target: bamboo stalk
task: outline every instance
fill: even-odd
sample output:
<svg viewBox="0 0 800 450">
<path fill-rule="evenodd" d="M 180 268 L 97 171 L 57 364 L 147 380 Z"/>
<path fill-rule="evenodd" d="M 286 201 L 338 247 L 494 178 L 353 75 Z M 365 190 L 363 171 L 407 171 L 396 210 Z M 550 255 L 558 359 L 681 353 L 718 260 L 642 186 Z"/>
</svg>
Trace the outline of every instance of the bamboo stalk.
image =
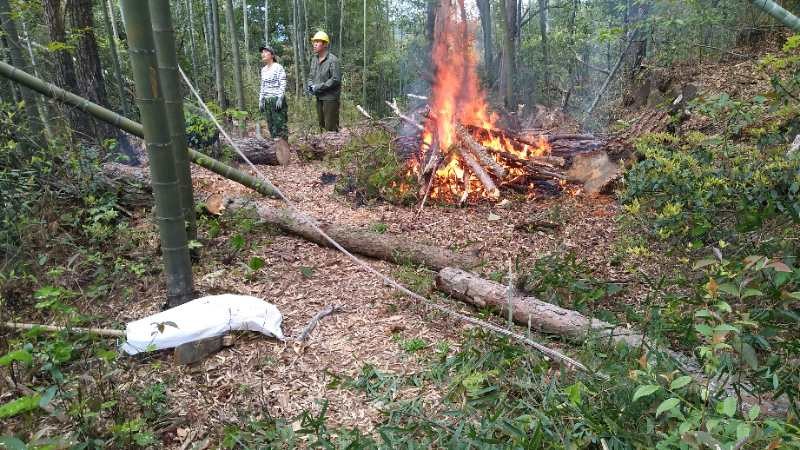
<svg viewBox="0 0 800 450">
<path fill-rule="evenodd" d="M 169 2 L 161 0 L 149 0 L 151 15 L 160 83 L 162 87 L 170 136 L 172 143 L 171 147 L 178 184 L 181 211 L 187 228 L 187 238 L 195 241 L 197 232 L 194 208 L 194 203 L 191 174 L 185 134 L 185 122 L 179 77 L 177 69 L 178 64 L 175 46 L 175 35 L 173 27 Z"/>
<path fill-rule="evenodd" d="M 800 19 L 773 1 L 771 0 L 750 0 L 753 5 L 772 16 L 779 21 L 796 32 L 800 32 Z"/>
<path fill-rule="evenodd" d="M 35 77 L 7 63 L 0 61 L 0 75 L 38 92 L 43 95 L 73 106 L 97 118 L 140 138 L 144 138 L 144 132 L 141 124 L 120 115 L 110 110 L 63 89 Z M 192 149 L 188 149 L 188 153 L 192 162 L 211 171 L 241 184 L 265 196 L 277 198 L 276 192 L 273 186 L 266 182 L 216 160 Z"/>
<path fill-rule="evenodd" d="M 234 80 L 235 93 L 237 98 L 237 107 L 240 111 L 245 109 L 245 101 L 243 89 L 241 62 L 237 32 L 234 19 L 234 12 L 232 0 L 226 0 L 225 7 L 225 17 L 228 30 L 233 58 Z M 159 0 L 150 0 L 154 2 Z"/>
<path fill-rule="evenodd" d="M 193 296 L 191 264 L 183 212 L 181 208 L 180 193 L 172 149 L 171 136 L 162 88 L 158 75 L 158 68 L 150 11 L 148 3 L 135 0 L 122 0 L 126 28 L 136 89 L 137 103 L 141 114 L 143 129 L 149 157 L 153 189 L 155 198 L 156 219 L 158 225 L 166 278 L 168 304 L 172 307 L 189 301 Z"/>
<path fill-rule="evenodd" d="M 113 337 L 125 337 L 125 332 L 121 330 L 102 328 L 93 328 L 73 327 L 57 326 L 27 323 L 13 322 L 0 322 L 0 324 L 3 328 L 19 330 L 23 330 L 40 329 L 46 331 L 56 332 L 61 331 L 69 331 L 75 333 L 95 334 L 100 336 Z"/>
</svg>

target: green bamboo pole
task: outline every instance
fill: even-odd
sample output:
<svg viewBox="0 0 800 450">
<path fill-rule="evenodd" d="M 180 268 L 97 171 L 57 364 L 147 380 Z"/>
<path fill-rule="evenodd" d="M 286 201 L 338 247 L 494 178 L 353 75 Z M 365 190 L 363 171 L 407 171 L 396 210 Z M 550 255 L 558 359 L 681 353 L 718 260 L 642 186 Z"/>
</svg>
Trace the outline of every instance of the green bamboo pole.
<svg viewBox="0 0 800 450">
<path fill-rule="evenodd" d="M 47 82 L 37 78 L 0 60 L 0 75 L 8 79 L 38 92 L 43 95 L 73 106 L 97 118 L 140 138 L 144 138 L 144 133 L 142 125 L 134 121 Z M 268 183 L 207 156 L 192 149 L 188 149 L 189 156 L 192 162 L 211 171 L 241 184 L 265 196 L 278 198 L 274 187 Z"/>
<path fill-rule="evenodd" d="M 167 298 L 170 308 L 192 300 L 192 271 L 186 230 L 181 204 L 180 194 L 164 97 L 159 77 L 151 19 L 148 3 L 137 0 L 122 0 L 123 16 L 128 39 L 130 59 L 134 74 L 137 102 L 139 108 L 150 161 L 151 178 L 155 200 L 155 208 L 167 283 Z"/>
<path fill-rule="evenodd" d="M 239 42 L 234 17 L 234 12 L 232 0 L 226 0 L 225 7 L 226 27 L 227 25 L 230 40 L 233 57 L 234 75 L 235 92 L 237 99 L 237 109 L 244 110 L 245 106 L 241 68 L 241 62 L 239 48 Z"/>
<path fill-rule="evenodd" d="M 765 12 L 796 32 L 800 32 L 800 18 L 799 18 L 776 3 L 771 0 L 750 0 L 752 4 Z"/>
<path fill-rule="evenodd" d="M 27 67 L 27 63 L 20 49 L 19 38 L 15 22 L 12 17 L 10 7 L 8 0 L 0 0 L 0 29 L 4 31 L 12 63 L 21 67 Z M 36 98 L 33 93 L 26 89 L 21 89 L 21 94 L 24 101 L 24 106 L 29 123 L 29 129 L 37 142 L 42 136 L 42 125 L 38 110 Z"/>
<path fill-rule="evenodd" d="M 107 34 L 109 38 L 109 46 L 111 53 L 112 64 L 116 85 L 117 93 L 123 114 L 127 116 L 129 112 L 127 100 L 124 91 L 124 79 L 122 73 L 118 50 L 117 36 L 115 32 L 113 10 L 110 4 L 103 0 L 101 6 L 103 12 L 104 22 Z"/>
<path fill-rule="evenodd" d="M 180 195 L 181 208 L 187 227 L 188 239 L 195 240 L 197 231 L 195 217 L 191 175 L 185 135 L 185 122 L 178 70 L 177 56 L 175 46 L 175 35 L 171 19 L 170 2 L 162 0 L 149 0 L 159 73 L 159 77 L 164 97 L 170 134 L 172 142 L 172 150 Z"/>
</svg>

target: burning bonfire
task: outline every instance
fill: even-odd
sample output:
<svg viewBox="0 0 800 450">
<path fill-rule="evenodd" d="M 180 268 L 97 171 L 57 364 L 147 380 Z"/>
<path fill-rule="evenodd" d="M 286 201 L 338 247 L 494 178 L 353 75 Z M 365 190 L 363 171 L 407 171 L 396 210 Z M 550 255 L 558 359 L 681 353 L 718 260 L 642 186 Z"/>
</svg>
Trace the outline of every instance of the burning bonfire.
<svg viewBox="0 0 800 450">
<path fill-rule="evenodd" d="M 468 20 L 463 0 L 456 0 L 456 6 L 449 0 L 441 0 L 435 26 L 435 36 L 432 57 L 435 77 L 429 99 L 429 110 L 421 126 L 397 113 L 418 128 L 421 134 L 421 148 L 410 162 L 409 172 L 418 178 L 422 203 L 429 197 L 451 203 L 482 199 L 497 200 L 500 196 L 500 188 L 506 187 L 529 190 L 535 182 L 545 180 L 561 182 L 565 177 L 556 170 L 565 160 L 550 155 L 550 146 L 543 136 L 533 139 L 497 128 L 497 115 L 489 112 L 484 93 L 479 86 L 475 69 L 477 65 L 473 42 L 472 24 Z"/>
</svg>

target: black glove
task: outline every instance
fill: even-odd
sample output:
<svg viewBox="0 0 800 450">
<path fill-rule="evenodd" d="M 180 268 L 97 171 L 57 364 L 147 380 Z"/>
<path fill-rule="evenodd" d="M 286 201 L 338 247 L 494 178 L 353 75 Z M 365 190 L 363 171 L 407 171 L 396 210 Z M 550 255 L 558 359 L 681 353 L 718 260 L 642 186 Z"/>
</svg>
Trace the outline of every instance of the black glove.
<svg viewBox="0 0 800 450">
<path fill-rule="evenodd" d="M 259 110 L 260 112 L 264 112 L 265 110 L 265 105 L 266 99 L 262 97 L 262 98 L 259 99 Z"/>
<path fill-rule="evenodd" d="M 284 97 L 285 96 L 281 95 L 277 97 L 275 103 L 275 110 L 278 111 L 282 109 L 284 105 Z"/>
</svg>

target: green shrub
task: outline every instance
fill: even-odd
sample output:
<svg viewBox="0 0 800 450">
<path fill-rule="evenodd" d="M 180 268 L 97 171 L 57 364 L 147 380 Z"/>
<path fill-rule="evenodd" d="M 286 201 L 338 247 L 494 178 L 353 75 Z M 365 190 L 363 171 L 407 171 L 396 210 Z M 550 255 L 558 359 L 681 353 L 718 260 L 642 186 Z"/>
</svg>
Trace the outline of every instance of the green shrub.
<svg viewBox="0 0 800 450">
<path fill-rule="evenodd" d="M 743 143 L 738 144 L 715 137 L 694 135 L 678 139 L 670 135 L 650 135 L 638 140 L 637 149 L 645 158 L 625 174 L 625 186 L 621 199 L 630 213 L 644 217 L 652 225 L 654 233 L 662 238 L 676 238 L 693 240 L 700 244 L 729 238 L 733 233 L 758 229 L 768 219 L 777 218 L 798 222 L 800 217 L 800 157 L 787 158 L 785 154 L 765 151 L 755 146 Z"/>
<path fill-rule="evenodd" d="M 415 178 L 407 175 L 405 164 L 397 155 L 391 145 L 389 135 L 382 131 L 371 131 L 355 137 L 341 150 L 339 158 L 334 162 L 341 176 L 336 185 L 337 192 L 353 196 L 357 202 L 364 203 L 374 200 L 384 200 L 395 203 L 409 203 L 414 201 L 417 191 Z"/>
</svg>

